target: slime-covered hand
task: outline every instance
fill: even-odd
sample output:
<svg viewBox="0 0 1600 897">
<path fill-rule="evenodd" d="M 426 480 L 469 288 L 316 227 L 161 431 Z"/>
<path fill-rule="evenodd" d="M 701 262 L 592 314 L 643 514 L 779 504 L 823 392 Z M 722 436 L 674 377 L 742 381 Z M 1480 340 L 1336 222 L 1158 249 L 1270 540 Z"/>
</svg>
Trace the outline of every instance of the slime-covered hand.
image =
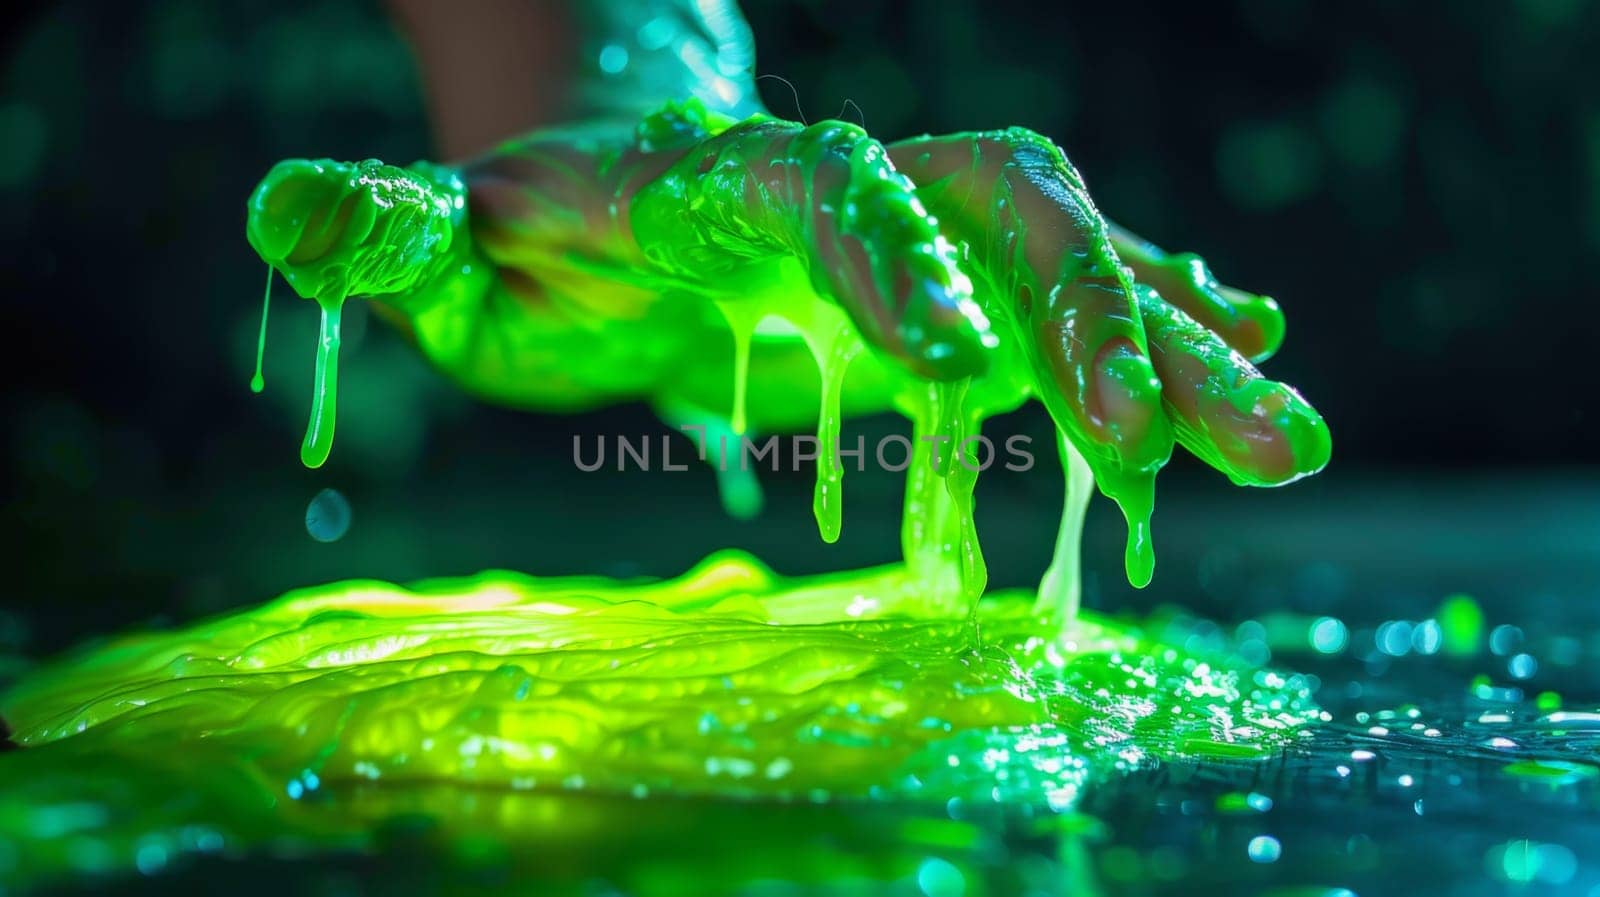
<svg viewBox="0 0 1600 897">
<path fill-rule="evenodd" d="M 1079 175 L 1052 141 L 1023 129 L 919 137 L 885 145 L 848 122 L 800 124 L 768 116 L 755 105 L 748 34 L 730 7 L 712 3 L 671 20 L 684 44 L 650 38 L 684 62 L 655 90 L 676 95 L 639 113 L 535 132 L 460 166 L 287 161 L 272 169 L 249 200 L 248 236 L 257 253 L 324 310 L 316 398 L 302 458 L 320 465 L 331 445 L 339 307 L 348 295 L 371 298 L 441 370 L 481 396 L 535 408 L 567 410 L 644 397 L 679 424 L 723 421 L 735 433 L 819 427 L 818 517 L 825 539 L 838 537 L 840 464 L 834 452 L 841 415 L 893 407 L 907 414 L 931 451 L 910 469 L 905 530 L 907 560 L 951 560 L 968 595 L 981 591 L 985 576 L 970 518 L 974 472 L 964 464 L 982 419 L 1038 396 L 1057 423 L 1068 471 L 1087 469 L 1130 521 L 1127 569 L 1136 586 L 1148 582 L 1153 564 L 1148 529 L 1155 475 L 1178 442 L 1240 484 L 1276 485 L 1316 472 L 1330 456 L 1326 425 L 1292 388 L 1263 378 L 1252 365 L 1275 352 L 1285 328 L 1274 301 L 1219 285 L 1197 256 L 1169 255 L 1104 221 Z M 600 66 L 655 72 L 662 55 L 638 44 Z M 1083 500 L 1082 474 L 1068 498 L 1068 523 Z M 719 64 L 690 66 L 692 44 Z"/>
</svg>

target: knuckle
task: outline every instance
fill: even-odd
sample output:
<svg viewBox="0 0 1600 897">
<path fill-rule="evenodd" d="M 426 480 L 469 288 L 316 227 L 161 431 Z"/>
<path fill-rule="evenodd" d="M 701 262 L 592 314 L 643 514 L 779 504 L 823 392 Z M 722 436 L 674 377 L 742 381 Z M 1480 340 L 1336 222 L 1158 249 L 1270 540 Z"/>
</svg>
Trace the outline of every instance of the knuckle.
<svg viewBox="0 0 1600 897">
<path fill-rule="evenodd" d="M 1012 126 L 1001 133 L 1001 138 L 1015 149 L 1027 150 L 1055 154 L 1060 154 L 1060 149 L 1051 139 L 1029 128 L 1018 126 Z"/>
<path fill-rule="evenodd" d="M 1012 158 L 1020 164 L 1049 167 L 1064 177 L 1071 186 L 1080 190 L 1084 189 L 1084 182 L 1081 175 L 1056 142 L 1044 135 L 1025 127 L 1015 126 L 1002 131 L 999 139 L 1009 148 Z"/>
<path fill-rule="evenodd" d="M 854 124 L 836 120 L 820 121 L 805 127 L 800 133 L 800 139 L 815 145 L 824 152 L 848 154 L 862 143 L 871 140 L 864 129 Z"/>
<path fill-rule="evenodd" d="M 865 130 L 859 125 L 850 122 L 834 119 L 829 119 L 808 126 L 805 130 L 824 135 L 828 141 L 853 142 L 869 139 Z"/>
</svg>

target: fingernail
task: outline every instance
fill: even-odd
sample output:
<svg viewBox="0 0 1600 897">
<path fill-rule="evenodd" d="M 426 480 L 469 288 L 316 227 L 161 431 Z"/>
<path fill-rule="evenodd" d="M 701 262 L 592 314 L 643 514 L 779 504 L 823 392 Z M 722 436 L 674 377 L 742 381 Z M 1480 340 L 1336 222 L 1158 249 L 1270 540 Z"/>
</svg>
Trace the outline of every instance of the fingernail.
<svg viewBox="0 0 1600 897">
<path fill-rule="evenodd" d="M 1321 415 L 1291 387 L 1271 380 L 1257 379 L 1249 382 L 1228 398 L 1236 413 L 1257 421 L 1254 435 L 1238 434 L 1237 451 L 1225 451 L 1229 456 L 1230 476 L 1238 483 L 1260 486 L 1280 486 L 1317 473 L 1331 458 L 1331 434 Z"/>
<path fill-rule="evenodd" d="M 1327 465 L 1331 458 L 1331 434 L 1326 423 L 1318 412 L 1291 387 L 1284 385 L 1288 400 L 1275 421 L 1277 425 L 1288 437 L 1295 464 L 1294 480 L 1317 473 Z"/>
<path fill-rule="evenodd" d="M 1277 302 L 1270 297 L 1256 295 L 1232 288 L 1223 288 L 1219 291 L 1237 311 L 1243 319 L 1257 331 L 1253 344 L 1243 347 L 1241 354 L 1246 355 L 1252 362 L 1259 363 L 1273 356 L 1281 346 L 1285 335 L 1285 318 Z"/>
<path fill-rule="evenodd" d="M 248 206 L 247 239 L 265 261 L 282 261 L 292 253 L 306 227 L 309 214 L 314 205 L 306 197 L 321 188 L 324 169 L 320 163 L 302 159 L 292 159 L 277 163 L 262 180 L 252 194 Z"/>
</svg>

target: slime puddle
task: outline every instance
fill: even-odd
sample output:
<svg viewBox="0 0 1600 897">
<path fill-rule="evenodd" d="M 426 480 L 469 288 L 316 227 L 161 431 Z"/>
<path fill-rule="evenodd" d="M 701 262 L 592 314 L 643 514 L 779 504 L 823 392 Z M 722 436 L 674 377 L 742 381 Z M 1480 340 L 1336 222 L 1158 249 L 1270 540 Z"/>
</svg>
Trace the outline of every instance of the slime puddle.
<svg viewBox="0 0 1600 897">
<path fill-rule="evenodd" d="M 446 782 L 463 793 L 586 795 L 626 807 L 687 799 L 910 806 L 958 801 L 1068 815 L 1092 775 L 1173 756 L 1255 757 L 1295 741 L 1317 715 L 1304 680 L 1221 669 L 1102 619 L 1047 627 L 1031 614 L 1032 594 L 1002 592 L 983 601 L 974 620 L 951 615 L 899 567 L 788 580 L 731 551 L 713 556 L 678 580 L 622 583 L 591 577 L 539 579 L 501 572 L 401 587 L 362 580 L 297 591 L 264 606 L 172 631 L 127 635 L 44 669 L 0 699 L 21 750 L 0 764 L 0 840 L 16 845 L 27 874 L 48 875 L 93 856 L 108 869 L 129 867 L 149 844 L 175 854 L 226 845 L 237 851 L 294 836 L 322 846 L 371 847 L 374 825 L 416 800 L 447 830 L 458 813 L 437 790 Z"/>
</svg>

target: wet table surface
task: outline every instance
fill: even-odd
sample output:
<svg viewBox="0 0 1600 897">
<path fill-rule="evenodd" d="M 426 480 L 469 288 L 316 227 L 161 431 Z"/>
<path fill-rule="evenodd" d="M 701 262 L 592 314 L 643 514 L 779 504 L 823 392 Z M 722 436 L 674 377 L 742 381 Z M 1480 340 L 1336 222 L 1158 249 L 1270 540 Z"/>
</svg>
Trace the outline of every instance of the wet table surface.
<svg viewBox="0 0 1600 897">
<path fill-rule="evenodd" d="M 612 894 L 608 870 L 652 856 L 672 856 L 690 894 L 696 856 L 770 852 L 785 839 L 824 839 L 846 854 L 900 857 L 909 873 L 884 885 L 846 879 L 786 885 L 781 862 L 739 885 L 745 893 L 901 893 L 934 897 L 988 893 L 1221 894 L 1600 894 L 1600 754 L 1600 480 L 1580 476 L 1390 476 L 1341 479 L 1273 493 L 1228 493 L 1211 484 L 1164 493 L 1157 520 L 1161 568 L 1153 588 L 1136 594 L 1116 580 L 1117 528 L 1102 507 L 1090 524 L 1087 604 L 1137 620 L 1171 644 L 1310 676 L 1327 719 L 1293 748 L 1261 761 L 1158 759 L 1135 770 L 1097 776 L 1072 814 L 1045 823 L 1025 808 L 853 806 L 844 810 L 666 801 L 633 810 L 631 831 L 596 832 L 578 848 L 562 845 L 563 863 L 587 864 L 583 893 Z M 377 853 L 208 859 L 118 885 L 151 891 L 226 885 L 233 893 L 387 893 L 436 889 L 493 892 L 518 888 L 521 872 L 446 856 L 422 827 L 397 826 Z M 979 852 L 978 874 L 952 878 L 912 821 L 958 818 L 983 834 L 960 849 Z M 1011 506 L 1003 493 L 988 508 L 1016 528 L 1050 527 L 1049 507 Z M 612 521 L 609 545 L 644 544 L 653 520 Z M 547 798 L 539 812 L 582 815 L 581 798 Z M 747 547 L 781 555 L 782 528 L 777 535 L 744 535 Z M 579 568 L 616 554 L 579 546 L 566 562 Z M 992 568 L 1026 567 L 1003 547 L 990 551 Z M 552 845 L 513 845 L 513 852 L 544 858 Z M 639 550 L 638 570 L 672 563 Z M 1482 616 L 1475 629 L 1462 627 L 1469 609 Z M 586 521 L 568 520 L 581 546 Z"/>
</svg>

